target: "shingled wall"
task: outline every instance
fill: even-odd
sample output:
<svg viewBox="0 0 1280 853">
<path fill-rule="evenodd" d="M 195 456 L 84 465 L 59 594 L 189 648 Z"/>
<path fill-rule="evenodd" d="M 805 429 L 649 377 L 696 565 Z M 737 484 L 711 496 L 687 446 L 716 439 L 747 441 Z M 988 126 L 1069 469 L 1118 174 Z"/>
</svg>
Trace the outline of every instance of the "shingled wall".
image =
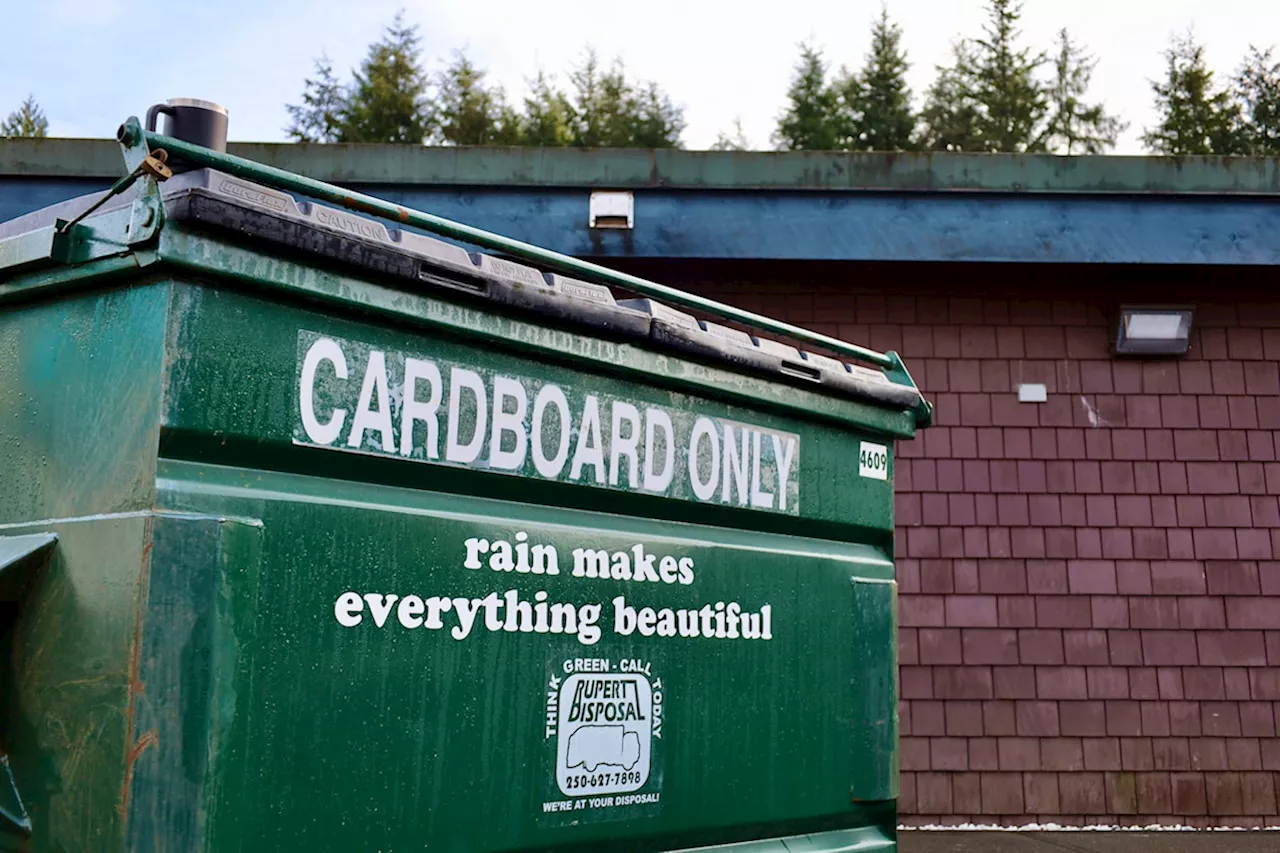
<svg viewBox="0 0 1280 853">
<path fill-rule="evenodd" d="M 880 349 L 898 349 L 937 408 L 937 425 L 899 448 L 896 466 L 901 677 L 901 809 L 905 823 L 1276 825 L 1280 762 L 1280 467 L 1280 301 L 1269 294 L 1266 272 L 1041 267 L 872 267 L 803 269 L 710 269 L 685 275 L 682 283 L 733 303 Z M 1192 351 L 1179 360 L 1142 362 L 1113 358 L 1108 349 L 1112 309 L 1122 300 L 1198 304 Z M 1018 382 L 1046 383 L 1047 403 L 1018 403 Z"/>
</svg>

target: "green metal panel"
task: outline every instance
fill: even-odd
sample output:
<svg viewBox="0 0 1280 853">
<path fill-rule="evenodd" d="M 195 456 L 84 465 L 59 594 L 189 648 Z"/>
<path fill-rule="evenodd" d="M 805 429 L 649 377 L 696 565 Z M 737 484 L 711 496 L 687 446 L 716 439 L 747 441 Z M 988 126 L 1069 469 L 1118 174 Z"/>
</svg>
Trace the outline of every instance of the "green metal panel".
<svg viewBox="0 0 1280 853">
<path fill-rule="evenodd" d="M 238 692 L 246 689 L 250 659 L 245 653 L 268 654 L 268 649 L 253 647 L 254 625 L 242 621 L 234 605 L 235 597 L 254 603 L 262 565 L 260 559 L 262 527 L 256 520 L 193 515 L 157 514 L 152 521 L 145 604 L 138 629 L 137 679 L 141 687 L 134 700 L 125 796 L 120 806 L 127 813 L 125 849 L 188 851 L 208 849 L 214 823 L 224 808 L 224 785 L 235 773 L 226 768 L 245 769 L 266 756 L 251 743 L 234 737 L 237 714 L 249 710 Z"/>
<path fill-rule="evenodd" d="M 90 249 L 37 263 L 21 252 L 0 287 L 0 390 L 14 416 L 0 419 L 0 439 L 16 463 L 0 471 L 0 535 L 57 534 L 48 562 L 16 589 L 0 627 L 0 741 L 13 782 L 0 775 L 0 806 L 10 818 L 0 849 L 106 852 L 274 850 L 657 851 L 739 843 L 754 851 L 894 849 L 897 710 L 893 534 L 893 441 L 915 435 L 915 414 L 656 350 L 645 342 L 572 331 L 443 293 L 410 288 L 144 215 L 155 195 L 138 205 L 84 221 L 74 241 Z"/>
<path fill-rule="evenodd" d="M 863 600 L 860 588 L 891 590 L 892 566 L 884 552 L 864 546 L 285 475 L 170 461 L 161 467 L 161 503 L 178 510 L 261 517 L 264 533 L 260 575 L 254 585 L 230 585 L 231 613 L 263 646 L 234 690 L 239 709 L 231 728 L 256 747 L 243 766 L 224 763 L 220 782 L 225 816 L 209 829 L 219 850 L 343 848 L 477 850 L 539 849 L 573 842 L 642 849 L 654 835 L 667 847 L 730 840 L 750 824 L 778 836 L 867 819 L 857 801 L 889 801 L 897 792 L 872 750 L 892 756 L 895 708 L 891 681 L 865 700 L 858 691 L 873 685 L 849 677 L 863 670 L 892 678 L 895 660 L 890 599 Z M 574 695 L 591 687 L 569 680 L 577 667 L 598 681 L 639 683 L 614 704 L 635 700 L 640 717 L 611 747 L 626 748 L 626 732 L 637 730 L 638 764 L 566 769 L 565 739 L 610 734 L 607 725 L 584 730 L 569 718 Z M 583 548 L 608 552 L 613 578 L 589 577 L 597 565 L 574 553 Z M 460 828 L 451 816 L 482 808 L 485 822 Z M 531 552 L 524 572 L 521 545 L 555 548 Z M 290 761 L 263 761 L 265 747 Z M 716 615 L 741 611 L 740 622 Z M 628 795 L 644 801 L 617 806 Z"/>
<path fill-rule="evenodd" d="M 843 539 L 861 535 L 886 548 L 892 534 L 892 455 L 889 442 L 867 426 L 897 426 L 872 407 L 852 404 L 840 426 L 803 419 L 804 407 L 822 405 L 811 393 L 797 398 L 793 407 L 745 405 L 753 385 L 712 373 L 702 388 L 676 381 L 686 371 L 673 368 L 662 386 L 637 383 L 604 361 L 630 345 L 593 344 L 595 359 L 542 358 L 533 363 L 518 350 L 438 334 L 406 335 L 405 331 L 287 307 L 225 291 L 179 286 L 174 297 L 173 367 L 166 397 L 165 453 L 241 465 L 290 466 L 319 473 L 338 467 L 357 478 L 388 477 L 392 482 L 504 495 L 513 492 L 530 501 L 613 507 L 623 512 L 683 515 L 697 509 L 726 521 L 744 510 L 763 517 L 750 523 L 786 530 L 806 521 L 823 522 Z M 500 448 L 514 456 L 517 436 L 524 451 L 520 467 L 500 466 L 494 451 L 495 379 L 523 392 L 524 422 L 500 434 Z M 435 415 L 406 422 L 403 405 L 406 358 L 419 362 L 418 401 L 439 400 Z M 479 456 L 452 462 L 447 458 L 453 403 L 457 403 L 459 445 L 474 439 L 477 416 L 482 417 Z M 886 480 L 861 476 L 857 435 L 886 450 Z M 315 362 L 314 381 L 307 378 L 308 353 L 341 352 L 347 378 L 339 381 L 332 361 Z M 474 391 L 450 380 L 454 370 L 476 372 L 486 405 L 478 407 Z M 598 443 L 582 433 L 587 398 L 596 401 Z M 541 390 L 561 389 L 566 408 L 548 405 L 535 420 Z M 651 456 L 654 474 L 670 474 L 670 484 L 662 492 L 645 488 Z M 687 455 L 697 437 L 697 474 L 706 491 L 695 493 Z M 717 389 L 716 380 L 738 397 L 732 404 L 695 392 Z M 316 429 L 318 438 L 308 437 L 303 411 L 339 429 Z M 495 334 L 513 330 L 514 323 L 477 312 Z M 382 420 L 376 387 L 385 377 L 389 410 Z M 562 462 L 551 477 L 539 473 L 536 444 L 547 463 Z M 571 433 L 560 434 L 562 413 L 568 414 Z M 372 352 L 381 354 L 369 371 Z"/>
<path fill-rule="evenodd" d="M 4 465 L 0 465 L 0 523 L 141 509 L 152 504 L 156 445 L 159 438 L 165 319 L 168 309 L 168 289 L 160 287 L 136 287 L 105 292 L 90 298 L 9 304 L 0 314 L 0 409 L 3 413 Z"/>
</svg>

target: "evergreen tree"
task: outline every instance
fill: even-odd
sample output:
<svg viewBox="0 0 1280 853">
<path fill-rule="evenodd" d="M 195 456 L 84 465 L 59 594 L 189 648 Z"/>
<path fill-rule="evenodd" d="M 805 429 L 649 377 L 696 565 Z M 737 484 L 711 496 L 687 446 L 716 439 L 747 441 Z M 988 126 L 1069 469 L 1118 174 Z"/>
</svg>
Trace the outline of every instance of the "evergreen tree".
<svg viewBox="0 0 1280 853">
<path fill-rule="evenodd" d="M 1144 132 L 1143 141 L 1153 152 L 1171 155 L 1221 155 L 1241 153 L 1246 147 L 1241 128 L 1241 112 L 1239 104 L 1234 102 L 1230 92 L 1215 88 L 1212 71 L 1206 65 L 1202 46 L 1189 34 L 1175 38 L 1165 53 L 1167 68 L 1165 80 L 1151 83 L 1156 96 L 1156 107 L 1160 120 L 1157 126 Z"/>
<path fill-rule="evenodd" d="M 541 73 L 529 84 L 530 90 L 524 101 L 524 111 L 521 117 L 521 141 L 523 145 L 547 147 L 567 147 L 573 144 L 572 106 L 564 93 L 555 87 L 545 74 Z"/>
<path fill-rule="evenodd" d="M 937 66 L 935 79 L 926 93 L 924 106 L 920 118 L 922 126 L 921 141 L 924 148 L 937 151 L 986 151 L 980 125 L 982 109 L 975 90 L 976 62 L 972 45 L 965 39 L 952 44 L 953 60 L 951 66 Z"/>
<path fill-rule="evenodd" d="M 847 121 L 842 113 L 840 96 L 836 88 L 827 82 L 827 64 L 819 50 L 807 44 L 801 44 L 801 52 L 787 96 L 787 106 L 779 118 L 774 138 L 779 147 L 788 150 L 837 150 L 844 147 L 847 130 Z"/>
<path fill-rule="evenodd" d="M 974 68 L 975 95 L 982 108 L 979 114 L 978 133 L 985 151 L 1014 153 L 1035 149 L 1036 131 L 1048 108 L 1044 87 L 1036 78 L 1037 71 L 1044 61 L 1044 55 L 1016 45 L 1021 32 L 1016 27 L 1021 14 L 1021 3 L 1016 0 L 990 0 L 988 21 L 984 28 L 985 38 L 976 40 L 976 62 Z"/>
<path fill-rule="evenodd" d="M 27 99 L 0 124 L 0 137 L 44 138 L 48 131 L 48 120 L 35 100 L 33 95 L 29 95 Z"/>
<path fill-rule="evenodd" d="M 338 141 L 421 144 L 431 136 L 433 121 L 428 96 L 428 79 L 421 65 L 420 40 L 416 26 L 405 26 L 403 12 L 399 12 L 380 40 L 371 46 L 360 70 L 356 72 L 342 113 Z"/>
<path fill-rule="evenodd" d="M 916 118 L 911 109 L 911 94 L 904 77 L 909 67 L 905 51 L 901 46 L 901 29 L 890 21 L 886 9 L 882 7 L 881 15 L 873 25 L 871 49 L 860 75 L 847 77 L 843 87 L 843 99 L 847 106 L 851 122 L 850 145 L 857 150 L 900 151 L 913 149 Z"/>
<path fill-rule="evenodd" d="M 416 27 L 405 26 L 401 11 L 377 42 L 370 46 L 365 59 L 351 84 L 341 84 L 333 73 L 332 64 L 325 55 L 315 62 L 315 77 L 305 80 L 301 104 L 285 106 L 292 120 L 287 132 L 294 140 L 308 142 L 424 143 L 432 136 L 433 122 L 428 95 L 428 79 L 421 66 L 419 38 Z"/>
<path fill-rule="evenodd" d="M 746 151 L 751 148 L 743 130 L 740 118 L 734 119 L 732 136 L 722 131 L 718 133 L 716 142 L 712 144 L 711 151 Z"/>
<path fill-rule="evenodd" d="M 1064 27 L 1058 34 L 1057 49 L 1053 60 L 1054 76 L 1048 90 L 1049 108 L 1047 123 L 1035 148 L 1069 154 L 1100 154 L 1115 146 L 1118 137 L 1127 125 L 1108 113 L 1102 103 L 1089 104 L 1084 101 L 1096 62 L 1071 40 L 1068 32 Z"/>
<path fill-rule="evenodd" d="M 602 68 L 593 50 L 571 74 L 572 98 L 541 73 L 531 82 L 521 110 L 509 104 L 502 86 L 488 83 L 485 72 L 459 51 L 444 70 L 430 79 L 423 69 L 417 28 L 406 26 L 400 12 L 379 41 L 372 45 L 351 84 L 340 83 L 327 56 L 316 61 L 314 77 L 306 79 L 301 105 L 286 105 L 292 120 L 287 132 L 296 141 L 325 142 L 443 143 L 453 145 L 508 145 L 606 147 L 677 147 L 686 125 L 683 112 L 655 82 L 629 80 L 620 60 L 607 70 Z"/>
<path fill-rule="evenodd" d="M 601 71 L 598 57 L 593 49 L 588 48 L 582 62 L 569 73 L 572 90 L 570 118 L 571 135 L 575 146 L 593 148 L 624 146 L 627 134 L 619 118 L 619 108 L 623 95 L 623 81 L 620 76 Z"/>
<path fill-rule="evenodd" d="M 453 62 L 440 74 L 435 106 L 437 123 L 440 135 L 447 144 L 476 146 L 485 145 L 511 145 L 520 143 L 520 123 L 518 115 L 507 103 L 501 86 L 487 86 L 485 80 L 485 72 L 477 67 L 462 53 L 458 51 Z"/>
<path fill-rule="evenodd" d="M 573 95 L 568 99 L 570 107 L 569 124 L 573 146 L 590 148 L 643 147 L 649 148 L 678 147 L 685 125 L 682 108 L 676 107 L 654 82 L 638 84 L 629 81 L 620 60 L 616 60 L 612 68 L 602 71 L 596 53 L 589 49 L 583 62 L 570 73 Z"/>
<path fill-rule="evenodd" d="M 315 63 L 316 78 L 305 79 L 301 105 L 285 105 L 293 121 L 286 131 L 294 141 L 327 143 L 336 142 L 342 134 L 342 125 L 348 101 L 348 93 L 333 74 L 333 66 L 327 55 L 323 55 Z"/>
<path fill-rule="evenodd" d="M 1271 156 L 1280 155 L 1280 63 L 1272 60 L 1272 49 L 1261 51 L 1251 46 L 1249 55 L 1237 73 L 1235 80 L 1236 93 L 1244 112 L 1242 133 L 1244 145 L 1249 153 L 1255 156 Z"/>
<path fill-rule="evenodd" d="M 1039 150 L 1039 129 L 1048 111 L 1048 99 L 1045 87 L 1036 75 L 1044 60 L 1044 55 L 1018 45 L 1020 34 L 1017 24 L 1021 14 L 1021 4 L 1015 0 L 990 0 L 983 38 L 959 42 L 954 48 L 954 64 L 941 69 L 928 94 L 922 115 L 927 146 L 940 150 L 954 150 L 1015 153 Z"/>
<path fill-rule="evenodd" d="M 656 82 L 650 81 L 634 91 L 628 103 L 633 114 L 630 147 L 649 148 L 679 148 L 681 136 L 686 125 L 682 110 L 675 106 L 668 95 L 660 89 Z"/>
</svg>

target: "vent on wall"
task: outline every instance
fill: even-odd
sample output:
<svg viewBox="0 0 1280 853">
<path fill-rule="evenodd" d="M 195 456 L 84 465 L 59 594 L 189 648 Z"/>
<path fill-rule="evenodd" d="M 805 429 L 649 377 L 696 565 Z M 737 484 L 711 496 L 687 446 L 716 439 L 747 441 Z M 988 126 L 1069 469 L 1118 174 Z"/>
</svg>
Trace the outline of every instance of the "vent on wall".
<svg viewBox="0 0 1280 853">
<path fill-rule="evenodd" d="M 596 191 L 591 193 L 589 203 L 589 228 L 594 229 L 614 229 L 629 230 L 633 228 L 634 218 L 634 195 L 628 191 Z"/>
</svg>

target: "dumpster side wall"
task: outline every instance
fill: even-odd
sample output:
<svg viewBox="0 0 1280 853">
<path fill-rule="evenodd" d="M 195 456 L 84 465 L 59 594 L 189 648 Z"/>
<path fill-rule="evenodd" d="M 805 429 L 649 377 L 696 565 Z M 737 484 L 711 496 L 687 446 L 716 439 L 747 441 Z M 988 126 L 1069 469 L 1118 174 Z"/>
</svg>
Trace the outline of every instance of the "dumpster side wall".
<svg viewBox="0 0 1280 853">
<path fill-rule="evenodd" d="M 85 294 L 24 305 L 10 304 L 0 314 L 0 438 L 6 463 L 0 466 L 0 523 L 71 517 L 141 510 L 153 506 L 156 446 L 159 438 L 166 313 L 169 307 L 169 287 L 159 284 L 101 294 Z"/>
<path fill-rule="evenodd" d="M 376 324 L 364 315 L 276 304 L 251 294 L 174 285 L 156 502 L 181 518 L 156 526 L 142 674 L 158 691 L 138 704 L 138 722 L 167 746 L 141 757 L 132 776 L 128 831 L 135 846 L 151 835 L 217 849 L 368 844 L 393 849 L 423 841 L 445 850 L 528 849 L 573 842 L 688 847 L 753 837 L 847 829 L 889 845 L 897 786 L 892 508 L 887 477 L 851 483 L 862 438 L 886 440 L 873 429 L 840 431 L 822 420 L 678 392 L 645 376 L 610 375 L 585 359 L 572 366 L 437 331 Z M 741 507 L 687 501 L 656 518 L 654 497 L 621 490 L 610 503 L 581 486 L 444 466 L 366 443 L 311 442 L 300 411 L 337 423 L 337 406 L 356 417 L 388 371 L 387 425 L 393 450 L 456 430 L 484 437 L 494 431 L 466 423 L 467 407 L 439 399 L 438 433 L 389 417 L 410 357 L 517 381 L 555 383 L 570 400 L 634 401 L 638 411 L 669 410 L 674 430 L 701 411 L 737 424 L 760 423 L 806 448 L 790 465 L 814 516 L 846 541 L 806 535 L 800 511 L 767 528 Z M 345 385 L 301 379 L 314 341 L 344 342 Z M 228 516 L 260 534 L 261 557 L 226 552 L 223 529 L 207 521 Z M 488 803 L 490 820 L 463 833 L 448 817 Z M 604 441 L 622 436 L 612 417 L 601 418 Z M 634 717 L 611 700 L 635 692 Z M 746 749 L 762 736 L 789 749 Z"/>
<path fill-rule="evenodd" d="M 898 349 L 937 408 L 937 426 L 899 447 L 896 519 L 899 545 L 902 808 L 905 823 L 1278 825 L 1280 678 L 1280 479 L 1275 433 L 1280 424 L 1280 314 L 1261 274 L 1185 270 L 868 267 L 699 270 L 670 264 L 661 274 L 686 287 L 714 279 L 740 282 L 701 292 L 881 349 Z M 1109 355 L 1110 311 L 1119 303 L 1183 303 L 1198 305 L 1190 352 L 1181 359 L 1141 363 Z M 1018 403 L 1019 382 L 1045 383 L 1045 403 Z M 848 280 L 886 284 L 851 288 Z"/>
</svg>

